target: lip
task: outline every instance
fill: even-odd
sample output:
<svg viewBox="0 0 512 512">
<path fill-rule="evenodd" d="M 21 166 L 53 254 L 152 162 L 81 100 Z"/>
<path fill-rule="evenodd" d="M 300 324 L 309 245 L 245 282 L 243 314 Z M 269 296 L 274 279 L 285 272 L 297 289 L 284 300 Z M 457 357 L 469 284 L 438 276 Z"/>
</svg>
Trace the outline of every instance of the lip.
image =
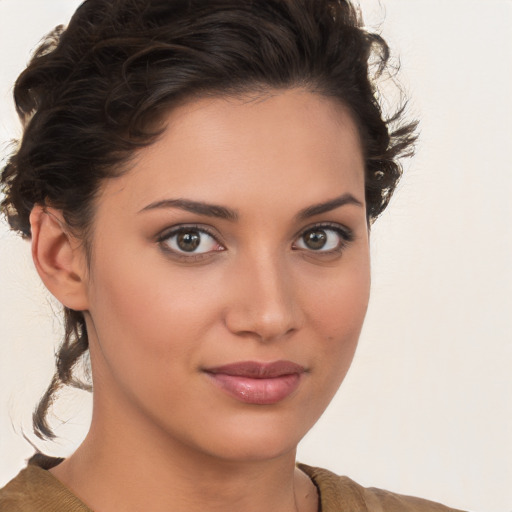
<svg viewBox="0 0 512 512">
<path fill-rule="evenodd" d="M 217 367 L 204 369 L 204 371 L 215 385 L 232 397 L 244 403 L 260 405 L 270 405 L 280 402 L 288 397 L 298 388 L 302 376 L 305 372 L 305 368 L 290 361 L 277 361 L 269 363 L 263 363 L 251 361 L 244 361 Z"/>
</svg>

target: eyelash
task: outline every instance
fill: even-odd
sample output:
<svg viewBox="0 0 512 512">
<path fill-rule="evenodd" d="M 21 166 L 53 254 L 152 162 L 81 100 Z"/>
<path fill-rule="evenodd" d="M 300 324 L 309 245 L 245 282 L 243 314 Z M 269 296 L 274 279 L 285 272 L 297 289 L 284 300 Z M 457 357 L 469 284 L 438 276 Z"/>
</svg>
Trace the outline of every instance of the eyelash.
<svg viewBox="0 0 512 512">
<path fill-rule="evenodd" d="M 341 254 L 355 238 L 353 231 L 346 227 L 333 223 L 326 222 L 328 223 L 318 223 L 307 227 L 301 230 L 299 234 L 295 238 L 295 240 L 301 240 L 308 233 L 316 230 L 323 231 L 334 231 L 339 237 L 339 242 L 335 248 L 328 250 L 318 250 L 296 247 L 294 242 L 293 250 L 304 251 L 311 255 L 318 257 L 327 256 L 331 256 Z"/>
<path fill-rule="evenodd" d="M 185 225 L 177 226 L 165 231 L 158 236 L 157 241 L 163 251 L 168 254 L 177 259 L 188 262 L 196 262 L 211 257 L 214 253 L 221 252 L 226 250 L 222 242 L 219 241 L 219 237 L 210 230 L 207 226 L 191 224 Z M 292 246 L 292 250 L 303 251 L 316 256 L 330 256 L 342 253 L 345 248 L 354 240 L 354 236 L 353 231 L 348 228 L 332 223 L 319 223 L 307 227 L 301 230 L 295 237 L 295 241 Z M 181 252 L 169 247 L 169 241 L 181 233 L 196 232 L 209 235 L 221 248 L 199 253 L 187 252 L 185 251 Z M 329 250 L 317 250 L 299 247 L 296 246 L 298 240 L 301 240 L 306 234 L 316 230 L 331 231 L 336 233 L 339 237 L 338 245 L 334 248 Z"/>
<path fill-rule="evenodd" d="M 222 252 L 226 249 L 215 234 L 206 226 L 190 224 L 191 225 L 185 225 L 177 226 L 165 231 L 158 237 L 157 241 L 164 252 L 169 254 L 173 257 L 183 261 L 192 262 L 200 261 L 211 256 L 213 254 L 211 253 Z M 193 253 L 181 252 L 171 248 L 168 244 L 169 240 L 181 233 L 189 233 L 192 232 L 197 232 L 200 234 L 205 234 L 212 238 L 221 248 L 215 250 L 202 253 Z"/>
</svg>

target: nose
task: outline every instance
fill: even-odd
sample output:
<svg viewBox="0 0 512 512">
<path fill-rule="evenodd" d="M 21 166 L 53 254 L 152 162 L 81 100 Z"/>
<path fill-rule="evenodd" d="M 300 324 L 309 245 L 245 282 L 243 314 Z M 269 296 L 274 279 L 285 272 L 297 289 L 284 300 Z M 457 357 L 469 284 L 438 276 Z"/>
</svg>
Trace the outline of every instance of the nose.
<svg viewBox="0 0 512 512">
<path fill-rule="evenodd" d="M 298 298 L 295 293 L 296 288 L 292 274 L 283 262 L 277 258 L 269 256 L 246 260 L 232 270 L 231 276 L 233 293 L 225 317 L 225 323 L 230 331 L 240 336 L 251 337 L 263 342 L 270 342 L 290 335 L 302 326 L 302 316 Z"/>
</svg>

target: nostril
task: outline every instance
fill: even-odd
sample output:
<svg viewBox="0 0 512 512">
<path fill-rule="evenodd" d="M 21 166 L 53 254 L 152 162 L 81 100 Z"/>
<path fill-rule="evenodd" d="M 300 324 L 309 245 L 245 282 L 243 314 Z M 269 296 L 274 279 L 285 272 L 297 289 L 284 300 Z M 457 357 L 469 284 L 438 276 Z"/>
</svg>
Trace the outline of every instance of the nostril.
<svg viewBox="0 0 512 512">
<path fill-rule="evenodd" d="M 251 307 L 245 308 L 239 304 L 237 308 L 233 308 L 226 314 L 225 321 L 226 327 L 233 333 L 243 337 L 253 337 L 266 342 L 288 337 L 294 333 L 299 329 L 298 315 L 294 313 L 293 308 L 281 308 L 280 312 L 259 311 L 253 303 Z"/>
</svg>

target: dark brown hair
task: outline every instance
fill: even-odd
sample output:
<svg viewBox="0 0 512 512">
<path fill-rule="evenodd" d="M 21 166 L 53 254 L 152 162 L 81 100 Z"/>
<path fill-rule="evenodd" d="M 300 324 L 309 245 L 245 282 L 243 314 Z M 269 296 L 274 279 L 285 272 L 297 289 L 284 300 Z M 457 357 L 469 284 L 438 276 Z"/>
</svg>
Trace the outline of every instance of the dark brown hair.
<svg viewBox="0 0 512 512">
<path fill-rule="evenodd" d="M 62 211 L 69 228 L 81 238 L 87 248 L 88 232 L 94 217 L 93 201 L 101 180 L 121 174 L 135 149 L 152 143 L 159 134 L 158 123 L 173 106 L 188 99 L 210 95 L 233 96 L 285 88 L 299 87 L 340 101 L 349 109 L 358 127 L 365 160 L 365 182 L 368 220 L 372 222 L 386 207 L 402 171 L 397 157 L 411 154 L 416 124 L 402 122 L 403 107 L 389 119 L 384 119 L 377 97 L 375 81 L 387 66 L 389 55 L 388 46 L 380 36 L 366 31 L 356 8 L 347 0 L 86 0 L 77 10 L 66 29 L 59 27 L 45 39 L 15 84 L 14 97 L 18 113 L 24 125 L 24 135 L 3 169 L 1 180 L 5 197 L 1 206 L 12 228 L 30 238 L 29 214 L 35 204 L 50 205 Z M 73 377 L 74 366 L 89 347 L 83 313 L 65 309 L 65 337 L 57 357 L 57 372 L 34 414 L 34 428 L 38 437 L 54 437 L 45 417 L 56 391 L 63 385 L 87 386 Z"/>
</svg>

